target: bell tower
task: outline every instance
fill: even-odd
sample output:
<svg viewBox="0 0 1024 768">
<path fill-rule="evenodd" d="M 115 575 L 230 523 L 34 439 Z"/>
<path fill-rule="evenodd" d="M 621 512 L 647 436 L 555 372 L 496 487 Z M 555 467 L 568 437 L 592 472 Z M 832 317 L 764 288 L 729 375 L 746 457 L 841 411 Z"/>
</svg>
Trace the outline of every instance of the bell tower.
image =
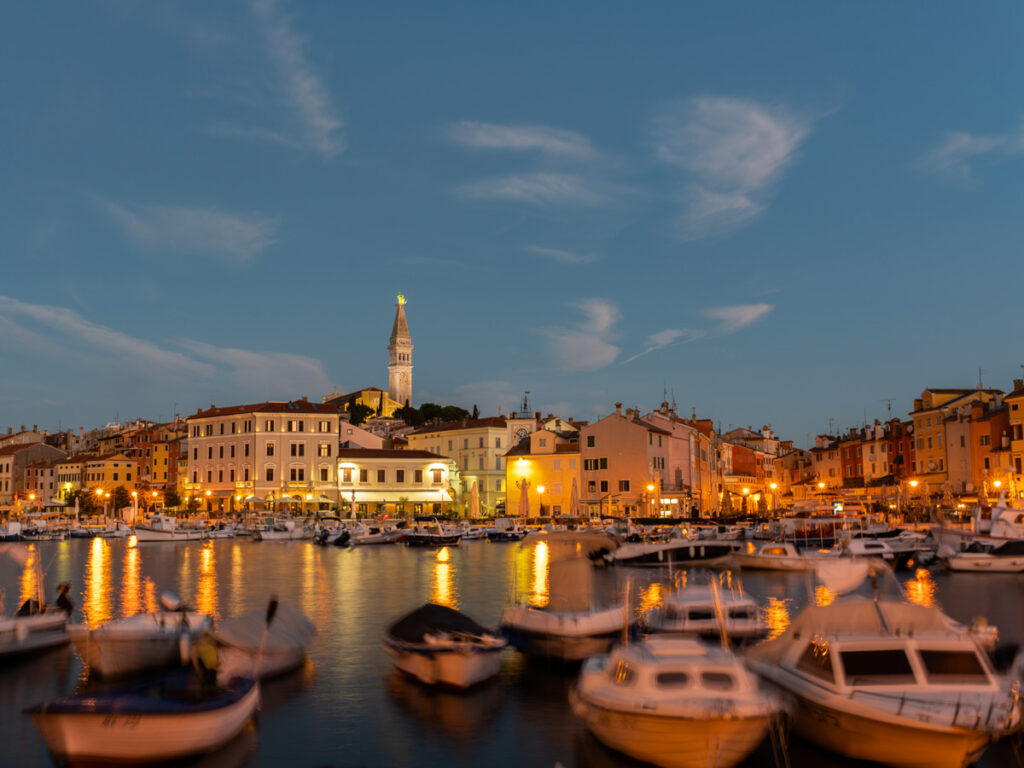
<svg viewBox="0 0 1024 768">
<path fill-rule="evenodd" d="M 396 304 L 396 313 L 388 347 L 389 357 L 388 369 L 389 373 L 389 385 L 388 389 L 389 397 L 403 406 L 407 403 L 412 406 L 411 395 L 412 360 L 411 355 L 413 347 L 405 313 L 406 300 L 403 294 L 398 294 Z"/>
</svg>

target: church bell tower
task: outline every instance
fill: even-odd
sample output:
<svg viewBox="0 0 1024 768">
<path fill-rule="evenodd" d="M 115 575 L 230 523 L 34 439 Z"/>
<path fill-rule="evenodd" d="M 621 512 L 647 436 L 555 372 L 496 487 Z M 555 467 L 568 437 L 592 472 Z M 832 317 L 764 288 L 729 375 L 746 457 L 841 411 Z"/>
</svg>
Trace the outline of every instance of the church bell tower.
<svg viewBox="0 0 1024 768">
<path fill-rule="evenodd" d="M 388 347 L 389 355 L 389 397 L 403 406 L 407 404 L 412 405 L 411 394 L 411 386 L 412 368 L 411 355 L 413 347 L 405 313 L 406 300 L 403 294 L 397 294 L 396 313 Z"/>
</svg>

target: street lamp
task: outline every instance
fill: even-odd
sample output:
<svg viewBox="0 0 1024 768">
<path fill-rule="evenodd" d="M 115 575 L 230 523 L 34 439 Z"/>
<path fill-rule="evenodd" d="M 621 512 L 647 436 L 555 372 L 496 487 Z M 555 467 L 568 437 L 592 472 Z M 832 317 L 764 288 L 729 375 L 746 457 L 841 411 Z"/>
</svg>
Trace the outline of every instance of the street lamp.
<svg viewBox="0 0 1024 768">
<path fill-rule="evenodd" d="M 772 512 L 776 511 L 778 506 L 776 495 L 776 493 L 778 486 L 777 482 L 772 482 L 769 486 L 772 492 Z"/>
<path fill-rule="evenodd" d="M 539 508 L 540 516 L 543 516 L 544 512 L 543 505 L 543 495 L 546 489 L 544 485 L 537 485 L 537 490 L 540 509 Z"/>
<path fill-rule="evenodd" d="M 823 481 L 819 481 L 817 485 L 817 486 L 819 490 L 823 490 L 825 488 L 825 484 Z"/>
</svg>

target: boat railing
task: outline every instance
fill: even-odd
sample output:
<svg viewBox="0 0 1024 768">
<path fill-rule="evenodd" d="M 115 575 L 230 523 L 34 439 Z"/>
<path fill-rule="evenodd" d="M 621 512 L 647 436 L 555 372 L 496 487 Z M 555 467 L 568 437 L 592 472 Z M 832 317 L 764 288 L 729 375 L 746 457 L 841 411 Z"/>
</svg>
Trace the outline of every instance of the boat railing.
<svg viewBox="0 0 1024 768">
<path fill-rule="evenodd" d="M 973 730 L 994 731 L 1004 731 L 1013 726 L 1019 701 L 1017 694 L 1013 691 L 998 693 L 962 693 L 954 700 L 950 698 L 925 699 L 907 693 L 893 694 L 861 690 L 856 690 L 850 695 L 853 700 L 865 700 L 871 706 L 896 716 L 932 723 Z"/>
</svg>

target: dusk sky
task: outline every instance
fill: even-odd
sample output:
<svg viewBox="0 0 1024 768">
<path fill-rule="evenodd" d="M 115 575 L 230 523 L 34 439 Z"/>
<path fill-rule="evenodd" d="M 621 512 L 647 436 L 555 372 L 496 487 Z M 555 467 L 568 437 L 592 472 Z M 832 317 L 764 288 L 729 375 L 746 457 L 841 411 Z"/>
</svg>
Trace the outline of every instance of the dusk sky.
<svg viewBox="0 0 1024 768">
<path fill-rule="evenodd" d="M 204 407 L 387 386 L 387 345 L 397 292 L 404 292 L 414 351 L 413 399 L 509 411 L 529 389 L 534 409 L 586 420 L 602 417 L 619 401 L 649 410 L 672 391 L 680 409 L 732 426 L 768 424 L 801 446 L 833 420 L 837 430 L 892 413 L 905 415 L 923 388 L 984 385 L 1008 389 L 1024 363 L 1020 294 L 1024 262 L 1024 6 L 1018 3 L 380 3 L 328 2 L 118 2 L 6 5 L 0 28 L 0 426 L 90 427 L 137 417 L 163 420 Z"/>
</svg>

